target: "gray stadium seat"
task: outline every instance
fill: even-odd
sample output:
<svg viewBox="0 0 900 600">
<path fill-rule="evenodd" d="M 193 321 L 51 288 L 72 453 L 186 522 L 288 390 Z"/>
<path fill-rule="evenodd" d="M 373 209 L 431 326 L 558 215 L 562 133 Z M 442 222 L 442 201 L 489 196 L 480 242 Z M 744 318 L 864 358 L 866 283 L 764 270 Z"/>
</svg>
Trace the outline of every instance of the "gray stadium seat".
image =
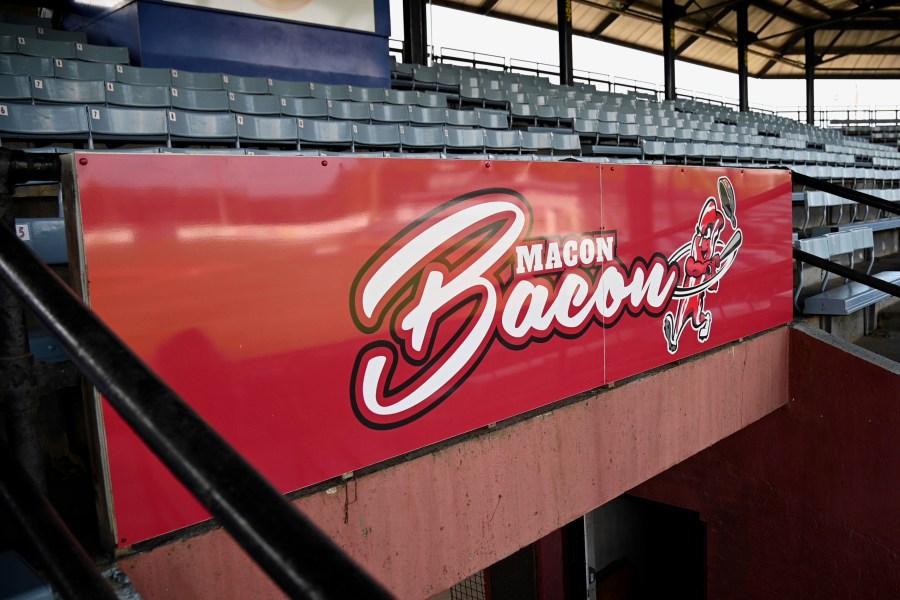
<svg viewBox="0 0 900 600">
<path fill-rule="evenodd" d="M 328 112 L 328 118 L 338 120 L 363 121 L 369 121 L 369 106 L 366 104 L 349 101 L 331 100 L 327 100 Z"/>
<path fill-rule="evenodd" d="M 397 90 L 389 89 L 385 91 L 385 102 L 392 104 L 400 104 L 413 105 L 417 104 L 418 92 L 407 90 Z"/>
<path fill-rule="evenodd" d="M 223 85 L 222 74 L 218 73 L 212 73 L 185 71 L 176 69 L 172 69 L 170 73 L 171 79 L 171 86 L 179 88 L 187 88 L 195 90 L 223 90 Z"/>
<path fill-rule="evenodd" d="M 412 106 L 409 110 L 409 122 L 421 125 L 442 125 L 446 123 L 448 113 L 449 109 L 445 109 L 428 107 Z"/>
<path fill-rule="evenodd" d="M 415 103 L 420 106 L 427 107 L 447 108 L 447 96 L 444 94 L 433 92 L 426 92 L 428 91 L 420 93 Z"/>
<path fill-rule="evenodd" d="M 116 65 L 116 81 L 123 83 L 142 85 L 162 85 L 167 86 L 171 85 L 171 73 L 170 69 L 140 67 L 125 65 Z"/>
<path fill-rule="evenodd" d="M 551 154 L 574 155 L 581 155 L 581 141 L 579 136 L 575 134 L 559 133 L 551 133 Z"/>
<path fill-rule="evenodd" d="M 445 113 L 446 124 L 461 127 L 474 127 L 478 126 L 478 114 L 473 110 L 447 109 L 446 108 Z"/>
<path fill-rule="evenodd" d="M 153 107 L 166 108 L 171 107 L 170 96 L 170 87 L 160 85 L 138 85 L 108 81 L 104 83 L 106 92 L 106 103 L 110 105 L 149 108 Z"/>
<path fill-rule="evenodd" d="M 17 54 L 17 40 L 15 36 L 10 35 L 6 35 L 0 34 L 0 53 Z"/>
<path fill-rule="evenodd" d="M 44 40 L 87 43 L 87 36 L 85 32 L 81 31 L 67 31 L 37 26 L 35 29 L 38 38 Z"/>
<path fill-rule="evenodd" d="M 232 112 L 238 113 L 260 115 L 281 115 L 281 109 L 279 98 L 275 96 L 255 94 L 248 94 L 237 92 L 227 92 L 229 107 Z"/>
<path fill-rule="evenodd" d="M 197 144 L 224 143 L 236 143 L 237 139 L 236 123 L 234 115 L 228 112 L 198 112 L 172 109 L 167 112 L 168 129 L 170 141 Z"/>
<path fill-rule="evenodd" d="M 270 94 L 290 98 L 307 98 L 312 97 L 311 84 L 307 82 L 302 82 L 284 81 L 268 79 L 267 81 Z"/>
<path fill-rule="evenodd" d="M 530 104 L 511 104 L 509 111 L 510 115 L 513 121 L 518 121 L 533 125 L 537 125 L 537 112 L 536 107 Z"/>
<path fill-rule="evenodd" d="M 248 115 L 236 115 L 238 146 L 243 142 L 251 142 L 263 144 L 298 146 L 298 131 L 297 120 L 292 117 Z"/>
<path fill-rule="evenodd" d="M 482 152 L 484 149 L 484 130 L 461 127 L 446 126 L 444 130 L 446 148 L 448 152 L 456 151 L 473 152 Z"/>
<path fill-rule="evenodd" d="M 310 89 L 313 97 L 341 101 L 350 101 L 349 85 L 310 84 Z"/>
<path fill-rule="evenodd" d="M 21 37 L 30 38 L 36 38 L 37 34 L 36 27 L 32 24 L 12 23 L 0 22 L 0 35 L 4 35 L 11 36 L 15 38 Z"/>
<path fill-rule="evenodd" d="M 351 123 L 347 121 L 329 121 L 314 119 L 297 119 L 300 146 L 352 149 L 353 141 Z"/>
<path fill-rule="evenodd" d="M 89 129 L 84 105 L 34 105 L 9 103 L 11 104 L 0 104 L 0 140 L 15 139 L 82 140 L 87 142 Z"/>
<path fill-rule="evenodd" d="M 548 131 L 536 132 L 538 131 L 522 131 L 517 133 L 519 133 L 520 151 L 536 153 L 546 153 L 551 151 L 552 147 L 552 134 Z"/>
<path fill-rule="evenodd" d="M 32 100 L 31 81 L 27 75 L 0 75 L 0 99 L 7 101 L 26 101 L 30 102 Z"/>
<path fill-rule="evenodd" d="M 400 126 L 400 137 L 402 150 L 443 150 L 445 146 L 445 134 L 443 126 Z"/>
<path fill-rule="evenodd" d="M 281 113 L 288 116 L 308 118 L 328 118 L 328 107 L 326 99 L 315 98 L 281 97 L 279 101 L 281 108 Z"/>
<path fill-rule="evenodd" d="M 130 61 L 128 47 L 95 45 L 84 43 L 75 43 L 76 58 L 83 61 L 127 65 Z"/>
<path fill-rule="evenodd" d="M 598 135 L 598 126 L 599 124 L 597 120 L 584 118 L 576 118 L 573 123 L 573 132 L 591 143 L 597 143 Z"/>
<path fill-rule="evenodd" d="M 353 123 L 351 127 L 354 151 L 360 148 L 396 149 L 400 149 L 400 137 L 399 126 L 396 124 L 385 124 Z"/>
<path fill-rule="evenodd" d="M 373 123 L 377 122 L 386 123 L 400 123 L 404 124 L 410 122 L 415 109 L 420 107 L 411 107 L 400 105 L 378 103 L 374 103 L 369 106 L 370 119 Z M 441 110 L 439 109 L 429 109 L 432 110 Z"/>
<path fill-rule="evenodd" d="M 182 88 L 173 87 L 170 88 L 170 103 L 173 108 L 196 111 L 207 111 L 212 112 L 229 110 L 229 104 L 228 93 L 221 89 L 217 90 Z"/>
<path fill-rule="evenodd" d="M 21 37 L 17 39 L 17 47 L 19 54 L 30 56 L 53 58 L 76 59 L 76 54 L 74 42 L 45 40 Z"/>
<path fill-rule="evenodd" d="M 354 86 L 350 86 L 349 91 L 349 99 L 356 102 L 377 103 L 382 103 L 385 101 L 386 93 L 385 89 L 381 88 L 371 88 Z"/>
<path fill-rule="evenodd" d="M 487 129 L 509 129 L 509 122 L 507 113 L 499 111 L 487 109 L 476 109 L 475 112 L 477 116 L 477 126 Z"/>
<path fill-rule="evenodd" d="M 87 62 L 76 60 L 54 59 L 55 77 L 65 79 L 111 81 L 115 81 L 115 70 L 114 65 L 107 63 L 101 63 Z"/>
<path fill-rule="evenodd" d="M 166 109 L 109 107 L 104 106 L 88 107 L 88 120 L 91 136 L 90 145 L 92 149 L 95 141 L 116 141 L 142 143 L 155 142 L 165 142 L 168 136 L 167 113 Z"/>
<path fill-rule="evenodd" d="M 227 91 L 246 94 L 269 94 L 269 88 L 268 79 L 261 77 L 257 77 L 237 76 L 224 74 L 221 76 L 223 88 Z"/>
<path fill-rule="evenodd" d="M 35 101 L 41 102 L 79 104 L 103 104 L 107 101 L 103 81 L 85 81 L 51 78 L 32 78 L 32 95 Z"/>
<path fill-rule="evenodd" d="M 502 130 L 484 130 L 484 147 L 486 151 L 511 152 L 519 153 L 521 148 L 521 142 L 520 131 Z"/>
<path fill-rule="evenodd" d="M 53 58 L 24 56 L 16 54 L 0 54 L 0 73 L 4 74 L 23 75 L 28 75 L 38 77 L 53 77 L 55 73 Z"/>
</svg>

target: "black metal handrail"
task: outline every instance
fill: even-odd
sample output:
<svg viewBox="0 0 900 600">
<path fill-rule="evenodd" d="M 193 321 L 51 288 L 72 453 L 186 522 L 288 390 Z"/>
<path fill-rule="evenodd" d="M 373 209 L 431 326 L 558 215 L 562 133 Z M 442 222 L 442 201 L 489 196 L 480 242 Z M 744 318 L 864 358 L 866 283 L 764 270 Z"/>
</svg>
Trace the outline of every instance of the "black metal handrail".
<svg viewBox="0 0 900 600">
<path fill-rule="evenodd" d="M 822 179 L 816 178 L 792 171 L 792 182 L 810 188 L 839 196 L 864 205 L 894 214 L 900 214 L 900 203 L 885 200 L 876 196 L 842 186 Z"/>
<path fill-rule="evenodd" d="M 10 228 L 0 226 L 0 278 L 24 303 L 60 342 L 79 369 L 167 467 L 269 575 L 292 598 L 389 598 L 389 594 L 325 536 L 129 349 L 30 249 L 20 242 Z M 40 177 L 41 169 L 60 167 L 56 155 L 22 161 L 19 155 L 0 150 L 1 177 L 8 184 Z"/>
<path fill-rule="evenodd" d="M 890 295 L 900 298 L 900 286 L 840 264 L 803 251 L 797 248 L 793 248 L 793 258 L 798 261 L 843 277 L 849 280 L 865 285 L 883 292 Z"/>
</svg>

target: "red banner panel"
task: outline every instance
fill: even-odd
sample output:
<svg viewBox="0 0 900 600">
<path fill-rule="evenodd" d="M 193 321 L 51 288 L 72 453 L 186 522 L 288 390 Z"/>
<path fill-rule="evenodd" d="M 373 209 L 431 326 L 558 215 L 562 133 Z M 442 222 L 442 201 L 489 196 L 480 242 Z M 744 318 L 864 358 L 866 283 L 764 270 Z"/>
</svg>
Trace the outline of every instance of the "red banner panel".
<svg viewBox="0 0 900 600">
<path fill-rule="evenodd" d="M 88 300 L 101 317 L 156 371 L 275 485 L 287 492 L 390 458 L 790 321 L 792 283 L 790 178 L 785 171 L 461 160 L 92 154 L 81 158 L 77 170 Z M 103 406 L 110 479 L 119 543 L 132 544 L 208 517 L 110 408 Z"/>
</svg>

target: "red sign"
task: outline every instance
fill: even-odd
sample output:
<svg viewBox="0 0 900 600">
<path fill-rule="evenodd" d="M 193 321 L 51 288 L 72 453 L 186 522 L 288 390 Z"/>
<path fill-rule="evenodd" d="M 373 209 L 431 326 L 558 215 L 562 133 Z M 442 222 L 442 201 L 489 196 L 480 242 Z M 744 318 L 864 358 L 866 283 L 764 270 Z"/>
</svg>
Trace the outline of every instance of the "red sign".
<svg viewBox="0 0 900 600">
<path fill-rule="evenodd" d="M 460 160 L 142 155 L 90 155 L 77 172 L 89 301 L 104 320 L 213 426 L 283 491 L 291 491 L 417 449 L 790 321 L 792 284 L 790 178 L 785 171 Z M 111 490 L 120 544 L 131 544 L 204 519 L 206 515 L 112 410 L 104 408 Z"/>
</svg>

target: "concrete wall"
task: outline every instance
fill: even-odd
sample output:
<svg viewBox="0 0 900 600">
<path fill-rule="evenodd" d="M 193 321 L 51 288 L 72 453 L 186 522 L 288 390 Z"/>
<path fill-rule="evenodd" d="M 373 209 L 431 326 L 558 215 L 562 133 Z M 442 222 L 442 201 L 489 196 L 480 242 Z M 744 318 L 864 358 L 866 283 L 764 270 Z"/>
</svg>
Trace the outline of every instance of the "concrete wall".
<svg viewBox="0 0 900 600">
<path fill-rule="evenodd" d="M 780 328 L 662 369 L 564 405 L 551 412 L 498 427 L 429 453 L 298 499 L 296 505 L 400 598 L 422 598 L 435 594 L 521 548 L 788 403 L 788 328 Z M 277 591 L 223 531 L 217 529 L 121 559 L 119 563 L 144 598 L 281 597 Z"/>
<path fill-rule="evenodd" d="M 633 490 L 639 496 L 698 511 L 708 527 L 708 598 L 890 598 L 900 590 L 900 478 L 896 475 L 900 457 L 900 367 L 812 329 L 794 329 L 791 335 L 791 400 L 788 405 Z"/>
</svg>

